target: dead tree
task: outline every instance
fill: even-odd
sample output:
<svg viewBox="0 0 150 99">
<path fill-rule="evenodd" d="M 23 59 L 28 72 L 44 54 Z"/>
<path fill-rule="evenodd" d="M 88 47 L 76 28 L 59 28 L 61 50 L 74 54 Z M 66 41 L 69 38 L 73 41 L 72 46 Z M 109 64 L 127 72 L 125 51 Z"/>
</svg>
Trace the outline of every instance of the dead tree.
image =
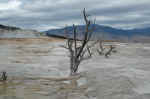
<svg viewBox="0 0 150 99">
<path fill-rule="evenodd" d="M 111 56 L 111 51 L 112 53 L 115 48 L 114 46 L 110 45 L 110 49 L 105 53 L 105 57 L 108 58 L 109 56 L 110 54 Z"/>
<path fill-rule="evenodd" d="M 3 72 L 2 73 L 0 80 L 2 81 L 6 81 L 7 79 L 7 73 L 5 71 Z"/>
<path fill-rule="evenodd" d="M 88 44 L 91 38 L 92 34 L 94 28 L 92 28 L 90 27 L 92 23 L 91 22 L 88 18 L 89 15 L 87 15 L 85 10 L 84 8 L 83 13 L 85 24 L 85 30 L 83 34 L 83 39 L 82 37 L 79 41 L 79 38 L 77 36 L 78 32 L 77 34 L 77 28 L 74 24 L 73 27 L 73 36 L 72 38 L 68 37 L 67 40 L 67 42 L 65 48 L 67 48 L 69 50 L 70 54 L 70 75 L 75 75 L 77 72 L 80 64 L 83 60 L 91 58 L 92 54 L 90 50 L 90 46 Z M 88 52 L 88 56 L 87 54 Z"/>
<path fill-rule="evenodd" d="M 110 53 L 117 53 L 117 50 L 115 49 L 116 47 L 112 45 L 109 45 L 108 51 L 107 49 L 106 45 L 105 47 L 102 40 L 98 40 L 96 43 L 98 44 L 98 48 L 97 51 L 99 55 L 105 55 L 106 59 L 107 58 L 112 54 Z"/>
<path fill-rule="evenodd" d="M 98 44 L 99 49 L 97 49 L 98 54 L 100 55 L 104 55 L 104 53 L 105 47 L 104 49 L 102 40 L 99 40 L 98 42 L 99 46 Z"/>
</svg>

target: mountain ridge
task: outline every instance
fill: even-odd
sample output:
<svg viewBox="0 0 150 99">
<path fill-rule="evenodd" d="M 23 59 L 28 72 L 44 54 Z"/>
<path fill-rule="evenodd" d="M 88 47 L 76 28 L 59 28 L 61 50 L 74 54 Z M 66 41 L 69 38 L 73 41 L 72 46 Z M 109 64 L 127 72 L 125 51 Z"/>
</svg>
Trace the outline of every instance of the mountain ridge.
<svg viewBox="0 0 150 99">
<path fill-rule="evenodd" d="M 95 32 L 100 32 L 98 33 L 103 32 L 105 32 L 118 35 L 122 35 L 126 36 L 124 35 L 128 36 L 135 35 L 135 34 L 142 35 L 146 35 L 150 36 L 150 27 L 146 28 L 142 28 L 128 29 L 119 29 L 108 26 L 105 26 L 96 24 L 95 27 L 94 33 Z M 68 26 L 68 27 L 57 29 L 51 29 L 44 32 L 48 34 L 53 34 L 53 35 L 57 33 L 59 35 L 61 35 L 61 33 L 64 34 L 65 28 L 68 32 L 72 33 L 73 27 L 72 26 Z M 81 32 L 83 32 L 84 27 L 86 26 L 83 25 L 78 25 L 76 26 L 78 31 Z M 82 31 L 80 31 L 81 29 Z"/>
<path fill-rule="evenodd" d="M 135 39 L 138 35 L 138 37 L 142 36 L 140 37 L 149 37 L 150 39 L 150 27 L 144 28 L 127 29 L 119 29 L 108 26 L 101 25 L 95 24 L 93 25 L 94 27 L 95 28 L 93 33 L 95 37 L 107 39 L 113 39 L 117 40 L 126 39 L 130 39 L 134 38 Z M 67 31 L 70 36 L 73 34 L 73 28 L 72 26 L 68 26 L 68 27 L 57 29 L 52 29 L 45 31 L 46 35 L 49 36 L 53 36 L 66 37 L 66 35 L 65 31 Z M 77 32 L 79 33 L 80 37 L 84 31 L 85 25 L 76 25 L 77 29 Z M 92 28 L 92 25 L 91 26 Z"/>
</svg>

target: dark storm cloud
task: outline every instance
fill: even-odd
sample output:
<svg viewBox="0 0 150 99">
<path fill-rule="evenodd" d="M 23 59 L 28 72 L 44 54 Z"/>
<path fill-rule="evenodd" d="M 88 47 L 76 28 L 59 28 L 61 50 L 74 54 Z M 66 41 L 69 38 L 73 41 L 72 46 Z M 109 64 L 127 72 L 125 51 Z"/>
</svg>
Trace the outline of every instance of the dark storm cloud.
<svg viewBox="0 0 150 99">
<path fill-rule="evenodd" d="M 150 5 L 150 1 L 148 0 L 142 0 L 137 2 L 137 0 L 85 0 L 36 0 L 1 0 L 0 3 L 0 20 L 1 24 L 5 24 L 10 25 L 33 29 L 44 30 L 51 28 L 63 27 L 64 26 L 68 24 L 69 25 L 74 24 L 72 23 L 79 24 L 83 24 L 82 17 L 82 13 L 81 13 L 83 8 L 86 8 L 88 12 L 89 13 L 97 19 L 97 24 L 102 24 L 120 28 L 129 28 L 144 27 L 148 27 L 148 26 L 150 22 L 150 11 L 149 13 Z"/>
</svg>

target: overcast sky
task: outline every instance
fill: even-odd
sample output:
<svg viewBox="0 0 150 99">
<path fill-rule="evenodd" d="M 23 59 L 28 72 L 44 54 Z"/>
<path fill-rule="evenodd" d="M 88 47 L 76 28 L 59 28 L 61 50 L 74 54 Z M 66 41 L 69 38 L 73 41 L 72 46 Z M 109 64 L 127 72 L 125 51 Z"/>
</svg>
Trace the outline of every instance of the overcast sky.
<svg viewBox="0 0 150 99">
<path fill-rule="evenodd" d="M 98 24 L 110 26 L 120 28 L 137 28 L 150 27 L 150 0 L 0 0 L 0 24 L 16 26 L 20 27 L 25 28 L 40 30 L 44 30 L 63 27 L 66 25 L 79 24 L 83 24 L 82 16 L 82 12 L 83 8 L 86 8 L 88 13 L 94 18 L 96 17 L 96 23 Z"/>
</svg>

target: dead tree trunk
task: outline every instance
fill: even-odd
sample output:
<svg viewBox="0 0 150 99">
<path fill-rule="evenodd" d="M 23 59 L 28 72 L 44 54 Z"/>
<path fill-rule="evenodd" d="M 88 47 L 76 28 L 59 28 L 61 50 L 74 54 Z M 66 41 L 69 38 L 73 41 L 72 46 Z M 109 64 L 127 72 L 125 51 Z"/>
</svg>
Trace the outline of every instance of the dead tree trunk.
<svg viewBox="0 0 150 99">
<path fill-rule="evenodd" d="M 64 47 L 67 48 L 69 50 L 70 54 L 70 75 L 75 75 L 77 72 L 80 64 L 83 60 L 91 58 L 91 56 L 92 54 L 88 45 L 89 40 L 90 41 L 92 34 L 93 28 L 89 29 L 90 25 L 91 25 L 91 21 L 89 20 L 88 19 L 88 15 L 86 13 L 85 8 L 83 11 L 84 20 L 86 24 L 85 25 L 85 32 L 83 34 L 83 38 L 81 40 L 77 40 L 80 38 L 77 38 L 77 29 L 75 25 L 73 25 L 73 38 L 68 37 L 67 42 L 67 46 Z M 86 53 L 90 54 L 87 56 L 85 56 Z M 67 33 L 67 30 L 66 31 Z"/>
</svg>

